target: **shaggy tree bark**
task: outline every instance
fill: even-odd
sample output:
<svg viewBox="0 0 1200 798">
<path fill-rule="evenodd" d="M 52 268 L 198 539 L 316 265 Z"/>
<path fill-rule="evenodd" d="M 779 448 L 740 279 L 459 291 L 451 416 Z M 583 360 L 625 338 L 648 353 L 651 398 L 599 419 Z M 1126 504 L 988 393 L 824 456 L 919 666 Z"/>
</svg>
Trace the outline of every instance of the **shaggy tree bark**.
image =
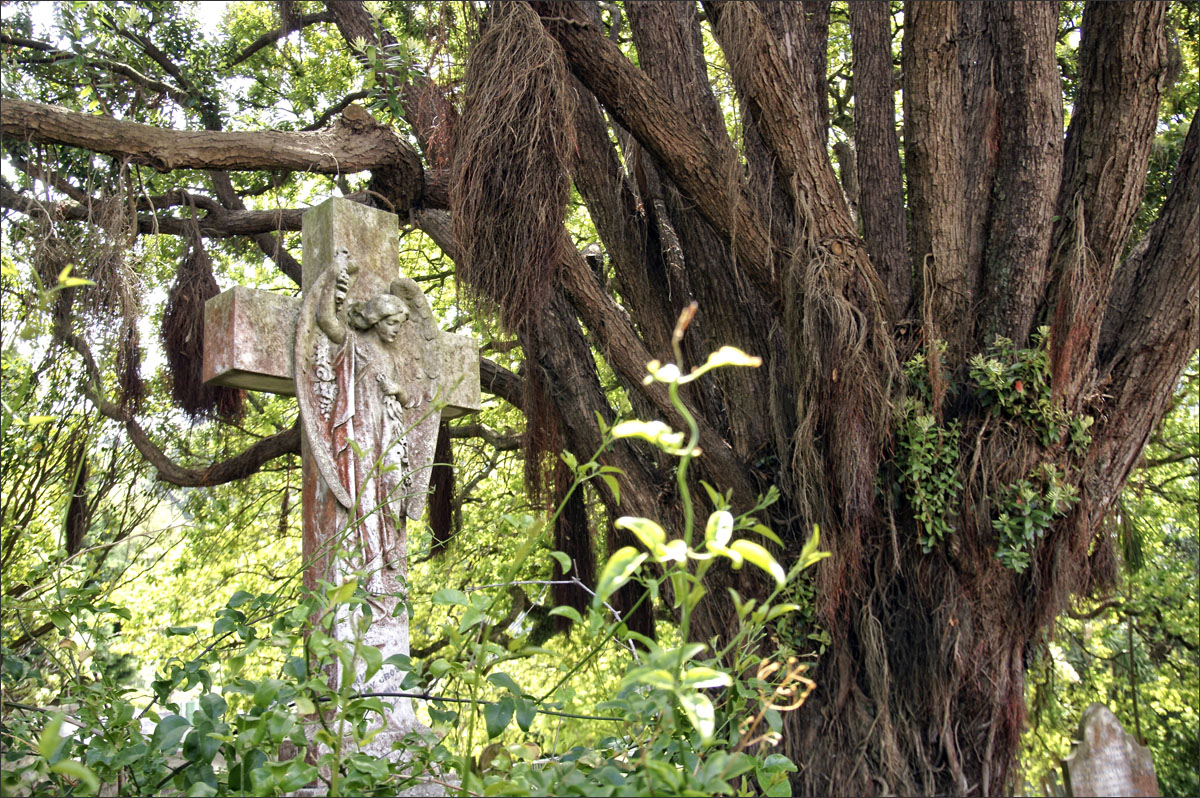
<svg viewBox="0 0 1200 798">
<path fill-rule="evenodd" d="M 1025 663 L 1074 596 L 1103 588 L 1112 577 L 1112 541 L 1104 520 L 1196 348 L 1199 264 L 1197 128 L 1188 132 L 1172 190 L 1144 241 L 1129 248 L 1168 67 L 1163 3 L 1088 3 L 1083 18 L 1079 86 L 1067 131 L 1055 47 L 1058 7 L 1043 3 L 907 3 L 902 58 L 904 171 L 895 119 L 892 15 L 884 2 L 851 2 L 855 141 L 860 194 L 854 219 L 828 156 L 827 65 L 829 3 L 713 2 L 604 4 L 610 23 L 627 22 L 638 59 L 630 60 L 595 2 L 540 2 L 502 7 L 481 26 L 485 37 L 520 24 L 521 37 L 474 51 L 460 108 L 428 78 L 394 71 L 396 101 L 421 153 L 396 134 L 358 117 L 309 133 L 158 130 L 6 98 L 2 129 L 7 140 L 71 145 L 172 169 L 371 170 L 373 190 L 357 197 L 405 213 L 472 277 L 467 289 L 497 305 L 529 355 L 521 378 L 485 360 L 483 386 L 522 409 L 530 424 L 530 462 L 557 446 L 590 455 L 602 440 L 595 419 L 616 417 L 592 351 L 602 354 L 638 415 L 680 423 L 661 386 L 641 384 L 646 359 L 667 357 L 678 312 L 695 299 L 700 309 L 684 341 L 689 362 L 726 343 L 764 357 L 763 369 L 719 372 L 684 393 L 703 430 L 695 473 L 744 504 L 773 484 L 782 494 L 770 517 L 792 559 L 818 523 L 831 557 L 818 567 L 814 622 L 833 640 L 812 673 L 820 687 L 801 710 L 786 715 L 783 748 L 800 766 L 793 785 L 800 794 L 999 794 L 1010 790 L 1023 719 Z M 605 248 L 614 293 L 571 245 L 561 220 L 539 226 L 536 239 L 557 255 L 536 266 L 540 301 L 520 305 L 500 287 L 509 263 L 473 246 L 479 211 L 463 199 L 515 177 L 465 154 L 484 135 L 510 135 L 513 149 L 539 139 L 549 97 L 568 148 L 527 161 L 567 168 Z M 1057 419 L 1093 418 L 1090 441 L 1036 428 L 983 402 L 968 365 L 1001 335 L 1027 350 L 1048 326 L 1049 386 Z M 950 474 L 962 487 L 939 512 L 955 529 L 934 544 L 904 483 L 906 395 L 920 400 L 942 430 L 958 429 Z M 259 235 L 297 228 L 298 211 L 248 212 L 225 171 L 212 173 L 212 196 L 190 189 L 139 204 L 138 231 L 190 234 L 193 227 L 170 211 L 186 204 L 199 209 L 204 237 Z M 1035 478 L 1050 465 L 1080 496 L 1028 549 L 1029 567 L 1016 572 L 997 558 L 1004 486 Z M 674 486 L 669 462 L 622 442 L 603 461 L 622 469 L 621 498 L 598 491 L 609 513 L 651 516 L 671 526 Z M 125 410 L 96 396 L 168 481 L 196 485 L 239 476 L 295 445 L 291 430 L 214 469 L 183 469 L 167 460 Z M 0 205 L 34 216 L 89 220 L 102 200 L 12 155 L 10 163 L 70 198 L 51 207 L 3 185 Z M 332 24 L 351 47 L 396 45 L 360 3 L 351 0 L 295 24 Z M 730 626 L 724 586 L 752 596 L 763 588 L 749 571 L 716 570 L 695 636 L 721 635 Z M 560 82 L 500 108 L 471 107 L 474 89 L 512 74 L 546 80 L 551 62 L 567 65 Z M 721 49 L 735 96 L 741 140 L 732 139 L 703 51 L 706 29 Z M 506 214 L 514 230 L 562 199 L 555 173 Z M 566 550 L 588 533 L 624 545 L 611 529 L 589 532 L 578 506 L 558 531 Z M 299 269 L 269 236 L 254 240 L 290 273 Z M 166 69 L 170 91 L 193 98 L 197 89 Z M 919 353 L 926 357 L 909 385 L 899 365 Z M 6 43 L 45 54 L 53 47 L 7 37 Z M 532 481 L 552 485 L 544 468 Z"/>
</svg>

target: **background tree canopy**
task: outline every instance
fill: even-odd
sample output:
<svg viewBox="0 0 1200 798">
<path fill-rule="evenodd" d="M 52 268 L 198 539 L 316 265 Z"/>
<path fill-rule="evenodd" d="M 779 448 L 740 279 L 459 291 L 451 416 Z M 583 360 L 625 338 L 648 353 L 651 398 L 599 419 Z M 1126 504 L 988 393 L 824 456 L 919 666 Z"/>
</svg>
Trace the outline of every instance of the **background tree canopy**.
<svg viewBox="0 0 1200 798">
<path fill-rule="evenodd" d="M 1124 718 L 1163 750 L 1196 750 L 1196 623 L 1196 429 L 1194 364 L 1200 272 L 1200 177 L 1197 173 L 1197 3 L 400 3 L 228 3 L 217 22 L 192 3 L 5 3 L 3 27 L 4 388 L 3 575 L 5 668 L 21 675 L 68 633 L 75 613 L 119 600 L 138 611 L 88 656 L 112 669 L 137 667 L 122 636 L 181 625 L 227 588 L 295 590 L 300 440 L 291 401 L 202 386 L 198 353 L 204 300 L 234 283 L 297 293 L 300 214 L 336 193 L 401 216 L 403 266 L 429 293 L 443 326 L 481 337 L 485 413 L 445 429 L 456 466 L 425 538 L 412 544 L 414 584 L 466 587 L 498 574 L 522 515 L 557 506 L 552 541 L 594 583 L 596 555 L 638 542 L 612 518 L 649 516 L 677 535 L 685 522 L 671 457 L 622 439 L 600 457 L 619 477 L 573 493 L 562 451 L 589 458 L 614 420 L 635 417 L 685 426 L 663 383 L 643 381 L 647 361 L 669 358 L 677 318 L 694 301 L 700 307 L 682 340 L 685 371 L 725 344 L 762 357 L 763 368 L 711 371 L 683 391 L 703 450 L 689 472 L 694 494 L 749 507 L 778 492 L 761 516 L 782 539 L 774 554 L 789 567 L 817 524 L 829 556 L 791 598 L 806 609 L 773 627 L 773 644 L 811 659 L 819 691 L 780 728 L 798 793 L 998 794 L 1015 789 L 1023 729 L 1039 734 L 1029 761 L 1052 762 L 1086 698 L 1061 699 L 1063 682 L 1130 709 Z M 726 588 L 760 599 L 769 589 L 761 573 L 714 566 L 691 637 L 721 640 L 735 610 Z M 552 606 L 584 607 L 588 595 L 568 583 L 509 595 L 543 641 L 555 630 Z M 630 585 L 613 598 L 636 632 L 673 634 L 668 596 L 648 602 Z M 179 628 L 155 646 L 166 656 L 202 644 Z M 1163 783 L 1195 792 L 1195 769 L 1168 766 Z M 415 638 L 413 658 L 435 657 L 446 640 Z M 432 611 L 414 588 L 414 631 Z"/>
</svg>

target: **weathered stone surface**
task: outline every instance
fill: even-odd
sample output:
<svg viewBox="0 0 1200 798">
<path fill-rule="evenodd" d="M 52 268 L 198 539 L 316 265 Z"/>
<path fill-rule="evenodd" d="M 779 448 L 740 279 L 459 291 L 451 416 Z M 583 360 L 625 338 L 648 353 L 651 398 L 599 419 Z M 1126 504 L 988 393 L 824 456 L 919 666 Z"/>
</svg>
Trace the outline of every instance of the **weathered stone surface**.
<svg viewBox="0 0 1200 798">
<path fill-rule="evenodd" d="M 295 394 L 292 376 L 291 356 L 281 356 L 292 351 L 299 300 L 279 294 L 236 286 L 207 301 L 205 309 L 203 379 L 209 384 L 289 395 Z"/>
<path fill-rule="evenodd" d="M 206 305 L 203 375 L 208 384 L 294 396 L 293 358 L 279 353 L 292 353 L 300 300 L 273 292 L 236 286 L 209 300 Z M 468 336 L 440 332 L 445 377 L 436 402 L 443 403 L 442 419 L 451 419 L 478 411 L 480 407 L 479 347 L 476 340 Z"/>
<path fill-rule="evenodd" d="M 1126 732 L 1114 714 L 1102 704 L 1093 703 L 1085 711 L 1079 727 L 1079 741 L 1070 755 L 1063 760 L 1063 770 L 1068 796 L 1161 796 L 1155 773 L 1151 753 Z"/>
</svg>

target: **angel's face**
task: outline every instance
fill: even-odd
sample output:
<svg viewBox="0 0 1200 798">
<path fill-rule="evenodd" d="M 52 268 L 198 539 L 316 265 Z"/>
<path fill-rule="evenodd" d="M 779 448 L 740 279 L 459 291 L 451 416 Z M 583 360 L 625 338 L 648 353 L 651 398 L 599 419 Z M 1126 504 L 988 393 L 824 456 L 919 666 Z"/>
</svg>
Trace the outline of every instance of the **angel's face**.
<svg viewBox="0 0 1200 798">
<path fill-rule="evenodd" d="M 408 318 L 408 314 L 407 310 L 401 310 L 380 320 L 377 325 L 378 330 L 378 334 L 381 340 L 389 344 L 395 341 L 403 325 Z"/>
</svg>

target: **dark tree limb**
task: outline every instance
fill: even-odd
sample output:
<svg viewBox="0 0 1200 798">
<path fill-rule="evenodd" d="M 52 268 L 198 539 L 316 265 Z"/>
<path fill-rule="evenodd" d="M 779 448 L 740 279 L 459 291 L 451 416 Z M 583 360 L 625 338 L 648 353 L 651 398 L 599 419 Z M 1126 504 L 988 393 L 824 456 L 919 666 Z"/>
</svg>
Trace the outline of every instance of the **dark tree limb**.
<svg viewBox="0 0 1200 798">
<path fill-rule="evenodd" d="M 709 5 L 716 34 L 728 61 L 740 94 L 765 141 L 776 157 L 784 188 L 803 209 L 796 221 L 800 234 L 806 238 L 857 238 L 843 194 L 825 149 L 821 118 L 815 110 L 819 103 L 813 100 L 818 91 L 811 69 L 799 69 L 800 83 L 797 91 L 795 76 L 760 10 L 752 3 L 714 2 Z"/>
<path fill-rule="evenodd" d="M 139 214 L 137 218 L 138 232 L 142 234 L 167 234 L 183 236 L 191 234 L 194 223 L 206 238 L 223 238 L 251 235 L 274 231 L 295 231 L 300 229 L 300 219 L 305 209 L 283 209 L 275 211 L 233 211 L 221 209 L 201 215 L 195 220 L 164 214 Z M 17 192 L 5 185 L 0 185 L 0 206 L 21 212 L 31 216 L 44 214 L 50 218 L 77 221 L 90 221 L 107 200 L 94 200 L 86 204 L 62 202 L 48 204 Z"/>
<path fill-rule="evenodd" d="M 1100 363 L 1102 391 L 1111 397 L 1104 402 L 1105 418 L 1098 420 L 1095 443 L 1088 455 L 1096 459 L 1102 479 L 1101 512 L 1107 508 L 1141 456 L 1170 401 L 1181 374 L 1200 343 L 1200 167 L 1198 155 L 1199 131 L 1194 116 L 1180 156 L 1174 182 L 1144 246 L 1138 247 L 1119 269 L 1100 337 Z"/>
<path fill-rule="evenodd" d="M 859 185 L 870 189 L 860 193 L 859 212 L 865 241 L 872 260 L 900 317 L 904 317 L 912 296 L 912 265 L 908 254 L 903 184 L 896 127 L 891 48 L 891 18 L 888 3 L 883 0 L 866 0 L 848 4 L 853 50 L 854 127 Z"/>
<path fill-rule="evenodd" d="M 572 71 L 616 119 L 656 158 L 680 189 L 697 203 L 697 209 L 727 243 L 731 244 L 753 283 L 769 298 L 776 299 L 780 295 L 772 267 L 772 247 L 766 231 L 742 182 L 740 165 L 733 159 L 712 157 L 723 150 L 663 94 L 644 73 L 634 67 L 596 25 L 590 24 L 574 4 L 554 2 L 533 3 L 552 36 L 562 45 Z"/>
<path fill-rule="evenodd" d="M 973 304 L 974 289 L 966 268 L 966 210 L 962 200 L 965 192 L 962 90 L 956 38 L 959 4 L 910 2 L 905 4 L 904 75 L 904 133 L 911 215 L 910 251 L 922 295 L 918 299 L 922 317 L 937 326 L 926 333 L 945 339 L 949 345 L 948 359 L 952 368 L 964 359 L 966 327 Z"/>
<path fill-rule="evenodd" d="M 491 360 L 480 357 L 480 368 L 481 388 L 486 391 L 503 399 L 518 409 L 523 409 L 525 389 L 522 378 Z"/>
<path fill-rule="evenodd" d="M 988 209 L 980 302 L 981 316 L 976 329 L 976 345 L 983 349 L 999 334 L 1021 343 L 1027 341 L 1043 293 L 1050 250 L 1053 210 L 1061 175 L 1062 151 L 1062 92 L 1055 54 L 1058 8 L 1052 4 L 992 3 L 986 7 L 994 22 L 997 63 L 1005 66 L 995 71 L 999 118 L 1003 120 L 995 143 L 996 173 L 989 196 L 980 200 Z"/>
<path fill-rule="evenodd" d="M 228 132 L 171 130 L 70 111 L 60 108 L 6 97 L 1 113 L 3 136 L 46 143 L 57 143 L 121 157 L 167 172 L 176 169 L 270 170 L 281 169 L 337 174 L 389 167 L 403 171 L 410 180 L 413 198 L 420 194 L 421 166 L 417 153 L 389 129 L 378 124 L 341 121 L 328 129 L 316 132 L 286 132 L 282 131 Z"/>
<path fill-rule="evenodd" d="M 320 114 L 315 121 L 301 128 L 304 132 L 322 129 L 333 119 L 353 103 L 370 96 L 370 91 L 356 91 L 348 94 L 337 103 L 330 107 Z"/>
<path fill-rule="evenodd" d="M 1092 3 L 1085 7 L 1081 44 L 1080 85 L 1065 144 L 1062 186 L 1057 200 L 1047 313 L 1051 324 L 1050 348 L 1055 395 L 1078 407 L 1095 374 L 1095 359 L 1103 316 L 1110 297 L 1113 277 L 1141 202 L 1167 63 L 1167 49 L 1164 27 L 1166 6 L 1159 3 Z"/>
<path fill-rule="evenodd" d="M 504 434 L 492 429 L 481 423 L 471 423 L 473 424 L 455 425 L 449 427 L 449 438 L 456 439 L 479 438 L 498 451 L 519 451 L 522 445 L 521 437 L 517 435 Z"/>
</svg>

